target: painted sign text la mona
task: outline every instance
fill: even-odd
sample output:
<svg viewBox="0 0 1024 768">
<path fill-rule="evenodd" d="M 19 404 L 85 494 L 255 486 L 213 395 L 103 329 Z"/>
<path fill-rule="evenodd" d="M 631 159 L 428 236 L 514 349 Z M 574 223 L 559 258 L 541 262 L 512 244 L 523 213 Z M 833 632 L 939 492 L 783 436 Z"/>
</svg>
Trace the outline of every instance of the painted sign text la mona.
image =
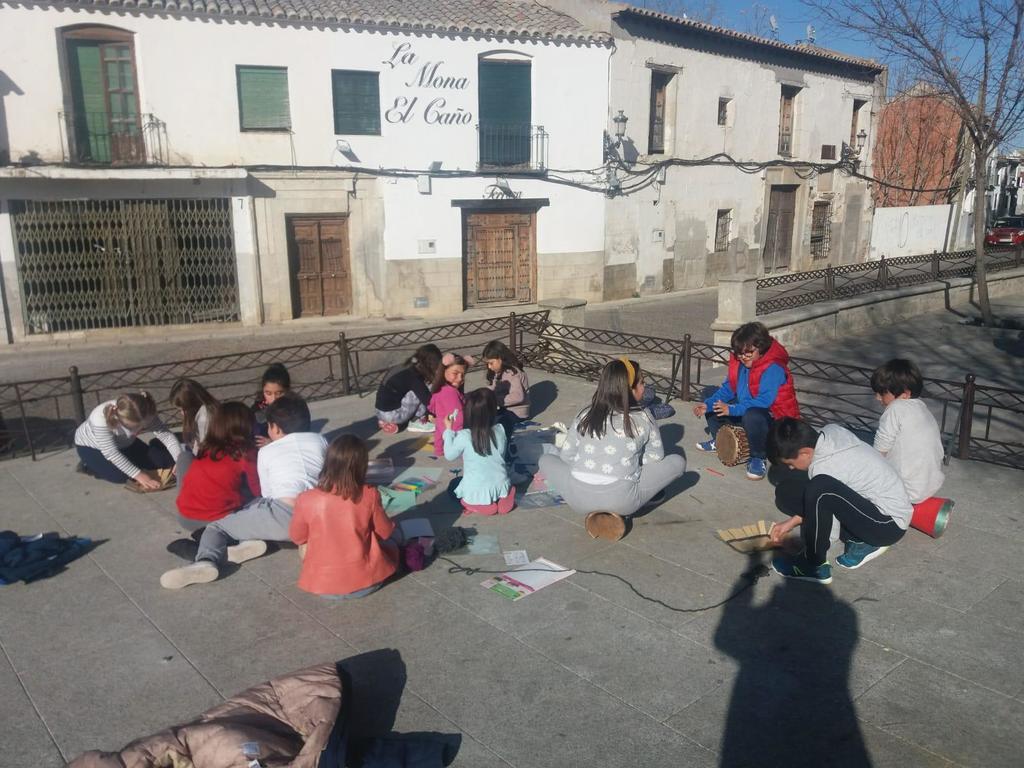
<svg viewBox="0 0 1024 768">
<path fill-rule="evenodd" d="M 392 70 L 402 68 L 410 72 L 410 79 L 404 83 L 405 88 L 439 90 L 464 91 L 469 87 L 469 78 L 450 75 L 444 69 L 444 60 L 420 62 L 410 43 L 404 42 L 396 45 L 390 58 L 381 62 Z M 387 122 L 393 124 L 409 124 L 419 115 L 425 123 L 432 125 L 469 125 L 472 121 L 473 113 L 461 107 L 451 108 L 446 97 L 440 96 L 428 100 L 417 95 L 403 95 L 395 98 L 392 106 L 385 111 L 384 117 Z"/>
</svg>

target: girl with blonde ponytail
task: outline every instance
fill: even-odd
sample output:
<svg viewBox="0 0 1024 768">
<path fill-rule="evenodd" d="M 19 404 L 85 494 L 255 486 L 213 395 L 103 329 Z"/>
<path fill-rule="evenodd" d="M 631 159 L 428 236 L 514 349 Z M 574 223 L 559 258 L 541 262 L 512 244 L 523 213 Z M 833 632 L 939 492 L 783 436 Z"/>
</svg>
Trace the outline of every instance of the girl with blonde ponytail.
<svg viewBox="0 0 1024 768">
<path fill-rule="evenodd" d="M 123 483 L 132 478 L 146 489 L 160 488 L 160 483 L 149 471 L 173 467 L 182 449 L 178 440 L 159 419 L 155 400 L 145 390 L 134 393 L 126 393 L 96 406 L 75 433 L 75 444 L 80 460 L 80 468 L 86 473 L 108 482 Z M 143 433 L 152 433 L 153 437 L 148 444 L 137 437 Z"/>
</svg>

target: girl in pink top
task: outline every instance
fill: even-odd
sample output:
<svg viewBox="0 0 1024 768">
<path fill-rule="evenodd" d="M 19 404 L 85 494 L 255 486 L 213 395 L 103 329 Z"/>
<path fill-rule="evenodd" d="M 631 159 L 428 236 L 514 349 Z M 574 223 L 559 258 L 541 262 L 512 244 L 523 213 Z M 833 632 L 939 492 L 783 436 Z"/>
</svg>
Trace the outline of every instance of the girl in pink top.
<svg viewBox="0 0 1024 768">
<path fill-rule="evenodd" d="M 443 436 L 445 428 L 445 420 L 453 411 L 455 415 L 451 429 L 457 431 L 463 428 L 463 408 L 464 398 L 463 387 L 466 369 L 475 362 L 473 358 L 447 352 L 443 357 L 434 380 L 429 408 L 435 419 L 434 453 L 439 459 L 444 457 Z"/>
</svg>

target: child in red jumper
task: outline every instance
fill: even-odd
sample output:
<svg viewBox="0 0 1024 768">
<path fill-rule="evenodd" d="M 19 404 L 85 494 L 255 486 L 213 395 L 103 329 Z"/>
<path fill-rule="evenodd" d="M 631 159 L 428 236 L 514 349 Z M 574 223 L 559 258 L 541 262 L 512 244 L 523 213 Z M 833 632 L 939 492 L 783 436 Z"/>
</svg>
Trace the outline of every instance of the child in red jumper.
<svg viewBox="0 0 1024 768">
<path fill-rule="evenodd" d="M 800 414 L 792 377 L 788 369 L 789 354 L 784 347 L 771 337 L 766 326 L 755 321 L 741 326 L 733 332 L 727 379 L 711 396 L 693 408 L 694 416 L 706 416 L 711 439 L 696 444 L 700 451 L 716 451 L 716 435 L 722 423 L 740 424 L 746 432 L 750 453 L 746 474 L 750 480 L 762 480 L 767 474 L 766 458 L 767 440 L 772 423 L 783 418 L 799 418 Z"/>
<path fill-rule="evenodd" d="M 241 402 L 229 402 L 220 405 L 213 410 L 205 440 L 200 444 L 198 452 L 182 482 L 177 499 L 180 521 L 190 529 L 196 529 L 221 518 L 242 507 L 251 499 L 260 496 L 261 491 L 257 470 L 257 456 L 253 433 L 254 421 L 251 409 Z"/>
</svg>

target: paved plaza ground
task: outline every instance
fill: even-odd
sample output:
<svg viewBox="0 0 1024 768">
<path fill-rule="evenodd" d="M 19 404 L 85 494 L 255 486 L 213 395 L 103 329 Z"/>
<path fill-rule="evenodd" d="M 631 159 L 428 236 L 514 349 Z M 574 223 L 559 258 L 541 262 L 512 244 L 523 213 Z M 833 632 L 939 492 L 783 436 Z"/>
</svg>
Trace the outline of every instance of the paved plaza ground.
<svg viewBox="0 0 1024 768">
<path fill-rule="evenodd" d="M 660 506 L 639 519 L 620 543 L 589 540 L 579 517 L 566 507 L 514 511 L 503 518 L 459 518 L 453 503 L 434 491 L 409 516 L 427 516 L 438 529 L 452 523 L 499 536 L 502 550 L 521 549 L 568 567 L 621 577 L 581 573 L 513 604 L 479 587 L 484 575 L 450 574 L 444 562 L 404 577 L 364 600 L 330 603 L 297 590 L 298 555 L 290 547 L 244 565 L 214 584 L 172 592 L 160 589 L 159 573 L 181 563 L 165 546 L 184 533 L 174 520 L 172 493 L 138 496 L 74 473 L 71 451 L 0 463 L 0 527 L 27 533 L 51 529 L 92 538 L 100 545 L 51 580 L 0 588 L 0 721 L 4 725 L 0 766 L 55 766 L 89 748 L 109 749 L 192 716 L 248 686 L 311 664 L 393 649 L 353 663 L 355 729 L 361 733 L 432 730 L 463 735 L 456 766 L 584 767 L 739 766 L 1015 766 L 1024 754 L 1024 580 L 1017 569 L 1024 542 L 1021 471 L 953 460 L 943 492 L 958 501 L 949 529 L 939 541 L 912 530 L 889 553 L 858 571 L 836 570 L 832 586 L 788 582 L 772 573 L 735 598 L 706 611 L 749 582 L 741 575 L 755 565 L 714 538 L 718 528 L 778 518 L 768 482 L 755 483 L 691 448 L 702 427 L 683 407 L 662 426 L 666 443 L 689 457 L 688 472 Z M 355 397 L 314 403 L 313 412 L 325 433 L 354 429 L 399 461 L 450 467 L 413 448 L 413 437 L 373 435 L 372 399 Z M 593 391 L 584 381 L 532 372 L 539 421 L 568 420 Z M 456 557 L 465 566 L 501 569 L 501 555 Z"/>
</svg>

